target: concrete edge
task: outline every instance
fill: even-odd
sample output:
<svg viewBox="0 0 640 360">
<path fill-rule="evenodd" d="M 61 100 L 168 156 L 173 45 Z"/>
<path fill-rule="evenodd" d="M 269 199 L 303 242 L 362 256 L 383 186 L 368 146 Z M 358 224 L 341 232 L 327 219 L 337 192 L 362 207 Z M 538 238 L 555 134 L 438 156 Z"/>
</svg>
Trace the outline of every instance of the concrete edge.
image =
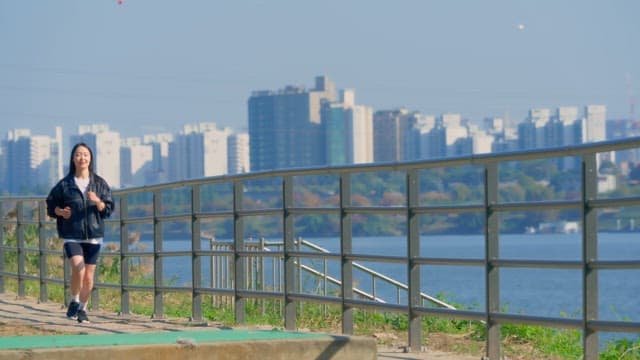
<svg viewBox="0 0 640 360">
<path fill-rule="evenodd" d="M 187 341 L 177 344 L 139 345 L 61 348 L 46 348 L 23 350 L 6 350 L 0 351 L 0 360 L 18 359 L 23 360 L 74 360 L 78 359 L 110 360 L 115 358 L 149 360 L 179 359 L 200 360 L 211 359 L 242 360 L 254 358 L 269 359 L 319 360 L 324 359 L 338 360 L 343 359 L 372 360 L 377 358 L 377 347 L 374 339 L 356 336 L 326 336 L 328 337 L 305 339 L 267 340 L 212 342 L 195 344 Z"/>
</svg>

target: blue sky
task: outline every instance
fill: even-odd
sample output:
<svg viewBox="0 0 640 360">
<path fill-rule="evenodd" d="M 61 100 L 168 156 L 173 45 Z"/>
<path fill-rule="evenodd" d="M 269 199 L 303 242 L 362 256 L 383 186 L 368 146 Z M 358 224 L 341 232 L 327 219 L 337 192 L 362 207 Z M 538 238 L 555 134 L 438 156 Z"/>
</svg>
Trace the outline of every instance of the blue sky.
<svg viewBox="0 0 640 360">
<path fill-rule="evenodd" d="M 0 135 L 13 128 L 31 128 L 34 134 L 52 135 L 55 125 L 62 125 L 66 136 L 75 132 L 78 124 L 106 123 L 127 137 L 163 131 L 177 131 L 183 124 L 210 121 L 241 131 L 247 128 L 247 100 L 253 90 L 279 89 L 289 84 L 312 87 L 315 75 L 328 75 L 338 87 L 355 89 L 357 103 L 379 110 L 401 107 L 434 115 L 455 111 L 475 121 L 488 116 L 503 116 L 520 122 L 531 107 L 583 106 L 587 104 L 606 104 L 610 118 L 628 118 L 632 94 L 640 100 L 640 0 L 603 1 L 581 0 L 492 1 L 410 0 L 403 1 L 341 0 L 312 1 L 286 0 L 215 1 L 207 0 L 126 0 L 119 6 L 117 0 L 0 0 Z"/>
</svg>

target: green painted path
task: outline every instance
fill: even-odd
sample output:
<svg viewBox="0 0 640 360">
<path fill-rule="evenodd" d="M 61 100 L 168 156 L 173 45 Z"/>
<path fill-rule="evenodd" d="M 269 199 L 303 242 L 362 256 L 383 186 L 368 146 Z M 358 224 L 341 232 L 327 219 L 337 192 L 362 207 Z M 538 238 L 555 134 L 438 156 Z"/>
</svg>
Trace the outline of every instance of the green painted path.
<svg viewBox="0 0 640 360">
<path fill-rule="evenodd" d="M 194 345 L 202 343 L 240 341 L 273 340 L 302 339 L 328 339 L 332 336 L 319 333 L 307 333 L 272 330 L 200 330 L 194 331 L 151 332 L 143 333 L 113 334 L 75 335 L 56 335 L 22 336 L 0 337 L 0 350 L 72 347 L 109 346 L 120 345 L 178 344 Z"/>
</svg>

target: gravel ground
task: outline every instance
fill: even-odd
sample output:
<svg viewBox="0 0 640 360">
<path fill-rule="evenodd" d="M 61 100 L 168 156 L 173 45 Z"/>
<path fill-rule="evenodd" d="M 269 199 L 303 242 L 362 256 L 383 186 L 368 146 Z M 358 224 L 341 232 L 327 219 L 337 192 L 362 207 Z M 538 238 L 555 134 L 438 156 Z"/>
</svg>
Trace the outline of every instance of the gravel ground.
<svg viewBox="0 0 640 360">
<path fill-rule="evenodd" d="M 215 322 L 199 323 L 190 322 L 186 319 L 152 319 L 147 316 L 135 315 L 121 315 L 100 311 L 89 311 L 90 324 L 79 324 L 74 320 L 67 319 L 65 315 L 66 307 L 61 304 L 49 302 L 41 303 L 32 298 L 19 298 L 14 294 L 3 292 L 0 296 L 0 336 L 60 334 L 94 334 L 117 333 L 130 333 L 184 330 L 198 328 L 217 328 L 223 325 Z M 378 359 L 428 359 L 451 360 L 479 360 L 480 356 L 464 355 L 426 349 L 420 352 L 407 352 L 404 347 L 379 347 L 378 352 Z"/>
</svg>

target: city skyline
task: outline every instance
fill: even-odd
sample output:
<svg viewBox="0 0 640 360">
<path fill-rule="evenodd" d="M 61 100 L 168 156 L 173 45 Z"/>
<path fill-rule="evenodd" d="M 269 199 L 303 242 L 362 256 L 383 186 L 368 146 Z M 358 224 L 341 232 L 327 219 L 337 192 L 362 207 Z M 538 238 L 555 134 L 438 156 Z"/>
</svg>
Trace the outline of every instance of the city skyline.
<svg viewBox="0 0 640 360">
<path fill-rule="evenodd" d="M 30 129 L 13 129 L 0 145 L 0 181 L 15 191 L 27 184 L 20 180 L 26 178 L 54 182 L 62 176 L 64 148 L 78 142 L 87 142 L 97 154 L 96 170 L 115 187 L 131 186 L 245 172 L 310 166 L 343 165 L 360 163 L 419 160 L 465 155 L 572 145 L 580 143 L 607 140 L 607 132 L 611 138 L 637 136 L 631 121 L 613 121 L 606 126 L 606 106 L 586 105 L 582 114 L 577 107 L 561 107 L 552 112 L 548 109 L 531 109 L 528 118 L 515 129 L 499 118 L 485 119 L 481 127 L 464 121 L 459 114 L 447 113 L 436 117 L 406 110 L 384 110 L 373 113 L 370 108 L 355 104 L 353 90 L 337 89 L 327 77 L 317 77 L 315 89 L 288 88 L 275 91 L 255 91 L 248 106 L 253 118 L 248 133 L 235 133 L 229 128 L 220 128 L 213 122 L 184 125 L 179 133 L 144 134 L 140 137 L 123 137 L 107 124 L 83 124 L 65 138 L 61 127 L 57 127 L 55 137 L 32 133 Z M 620 160 L 636 162 L 637 154 L 629 153 Z M 305 137 L 289 136 L 306 127 Z M 273 124 L 279 124 L 282 133 L 274 132 Z M 606 160 L 615 161 L 613 157 L 605 156 Z M 302 142 L 290 141 L 298 137 Z"/>
<path fill-rule="evenodd" d="M 500 117 L 519 122 L 526 118 L 528 109 L 605 104 L 610 119 L 630 117 L 640 81 L 639 50 L 636 44 L 640 26 L 632 17 L 640 10 L 640 3 L 629 1 L 603 3 L 595 1 L 535 2 L 496 1 L 462 6 L 444 1 L 410 1 L 397 4 L 373 4 L 363 1 L 302 4 L 293 1 L 251 2 L 217 4 L 199 0 L 185 4 L 166 1 L 84 2 L 82 1 L 0 2 L 0 38 L 4 46 L 0 69 L 0 133 L 16 128 L 38 129 L 39 133 L 53 134 L 55 125 L 61 125 L 67 134 L 81 124 L 105 123 L 126 137 L 159 132 L 177 132 L 183 124 L 209 122 L 247 132 L 247 102 L 253 91 L 278 89 L 289 84 L 310 88 L 309 79 L 322 74 L 332 79 L 339 88 L 356 90 L 356 102 L 380 111 L 401 108 L 433 115 L 452 112 L 479 123 L 485 117 Z"/>
</svg>

